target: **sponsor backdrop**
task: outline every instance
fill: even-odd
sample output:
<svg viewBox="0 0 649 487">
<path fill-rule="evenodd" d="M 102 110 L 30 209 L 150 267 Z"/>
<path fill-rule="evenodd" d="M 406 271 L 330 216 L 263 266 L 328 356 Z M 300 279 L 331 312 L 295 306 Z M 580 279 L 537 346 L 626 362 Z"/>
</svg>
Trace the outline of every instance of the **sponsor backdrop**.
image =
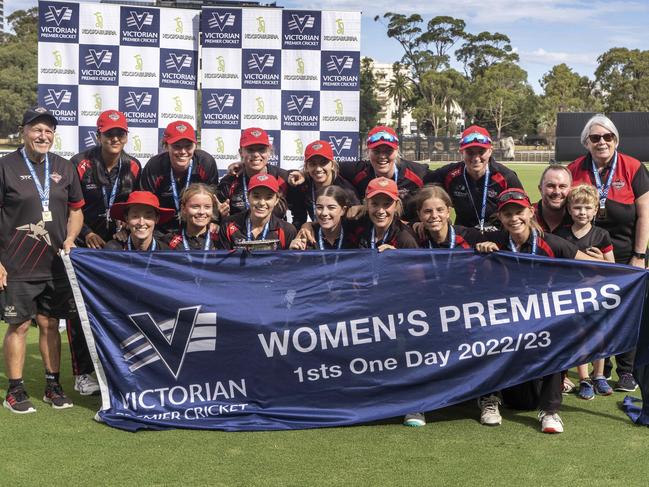
<svg viewBox="0 0 649 487">
<path fill-rule="evenodd" d="M 96 119 L 101 111 L 114 107 L 125 112 L 129 121 L 130 134 L 127 151 L 144 162 L 159 152 L 162 129 L 173 120 L 185 120 L 197 127 L 196 106 L 198 79 L 202 77 L 201 147 L 214 155 L 221 169 L 238 159 L 238 144 L 241 127 L 259 126 L 269 131 L 276 152 L 271 162 L 290 169 L 302 164 L 304 146 L 318 138 L 329 140 L 339 160 L 354 160 L 358 157 L 360 42 L 360 13 L 263 9 L 206 8 L 201 11 L 101 4 L 40 1 L 39 6 L 39 103 L 50 109 L 60 120 L 53 151 L 67 157 L 96 144 Z M 201 63 L 198 56 L 199 26 L 203 30 L 202 75 L 198 72 Z"/>
<path fill-rule="evenodd" d="M 501 253 L 483 256 L 467 251 L 404 250 L 380 253 L 370 251 L 241 253 L 116 252 L 76 249 L 65 260 L 102 390 L 102 409 L 97 415 L 109 425 L 128 430 L 181 427 L 232 430 L 272 430 L 347 425 L 439 408 L 632 348 L 636 342 L 643 315 L 647 271 L 632 267 Z M 638 349 L 648 350 L 647 329 L 643 329 Z M 123 280 L 126 274 L 139 275 L 139 279 Z"/>
<path fill-rule="evenodd" d="M 199 24 L 200 11 L 112 5 L 96 3 L 79 3 L 39 1 L 39 35 L 38 100 L 55 114 L 59 120 L 53 151 L 67 158 L 96 144 L 96 119 L 103 110 L 115 108 L 125 113 L 129 123 L 129 140 L 127 151 L 144 163 L 158 152 L 163 129 L 172 120 L 185 120 L 196 126 L 196 107 Z"/>
</svg>

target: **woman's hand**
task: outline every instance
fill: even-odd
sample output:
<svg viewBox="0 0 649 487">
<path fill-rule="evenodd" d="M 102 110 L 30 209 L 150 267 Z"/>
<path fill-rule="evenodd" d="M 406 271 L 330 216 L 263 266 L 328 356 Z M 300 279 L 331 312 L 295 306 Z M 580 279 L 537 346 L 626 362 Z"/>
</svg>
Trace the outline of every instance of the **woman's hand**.
<svg viewBox="0 0 649 487">
<path fill-rule="evenodd" d="M 302 184 L 305 182 L 305 178 L 302 172 L 301 171 L 295 170 L 296 171 L 291 171 L 288 176 L 288 184 L 294 187 Z"/>
<path fill-rule="evenodd" d="M 355 220 L 359 219 L 361 213 L 364 207 L 363 205 L 355 205 L 350 207 L 347 211 L 345 215 L 346 218 L 350 220 Z"/>
<path fill-rule="evenodd" d="M 104 247 L 106 243 L 97 233 L 91 232 L 86 236 L 85 241 L 87 247 L 94 249 L 100 249 Z"/>
<path fill-rule="evenodd" d="M 307 240 L 305 236 L 303 235 L 299 235 L 289 244 L 289 249 L 294 250 L 306 250 L 307 246 Z"/>
<path fill-rule="evenodd" d="M 243 164 L 241 162 L 237 162 L 229 165 L 227 169 L 227 174 L 235 177 L 239 175 L 243 168 Z"/>
<path fill-rule="evenodd" d="M 307 245 L 311 245 L 316 246 L 315 235 L 313 229 L 312 222 L 307 222 L 302 225 L 297 235 L 296 238 L 306 239 Z"/>
<path fill-rule="evenodd" d="M 585 253 L 591 257 L 604 261 L 605 260 L 604 255 L 600 249 L 596 247 L 590 247 L 586 249 L 585 249 L 584 253 Z"/>
<path fill-rule="evenodd" d="M 481 242 L 476 244 L 475 248 L 478 252 L 483 253 L 490 253 L 498 251 L 499 249 L 498 245 L 496 243 L 487 241 L 488 242 Z"/>
<path fill-rule="evenodd" d="M 396 247 L 393 246 L 389 244 L 382 244 L 377 248 L 378 252 L 382 252 L 386 250 L 396 250 Z"/>
<path fill-rule="evenodd" d="M 218 209 L 219 213 L 222 218 L 228 217 L 230 213 L 230 208 L 229 199 L 227 199 L 223 202 L 218 202 Z"/>
<path fill-rule="evenodd" d="M 118 241 L 123 243 L 127 241 L 128 237 L 128 233 L 125 229 L 121 229 L 113 235 L 113 238 Z"/>
</svg>

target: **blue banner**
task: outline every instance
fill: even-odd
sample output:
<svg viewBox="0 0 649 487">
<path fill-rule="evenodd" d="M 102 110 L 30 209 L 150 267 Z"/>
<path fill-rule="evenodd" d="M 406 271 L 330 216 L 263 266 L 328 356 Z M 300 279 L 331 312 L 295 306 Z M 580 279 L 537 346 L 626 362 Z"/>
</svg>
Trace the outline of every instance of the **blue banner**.
<svg viewBox="0 0 649 487">
<path fill-rule="evenodd" d="M 126 430 L 176 428 L 239 430 L 275 430 L 347 425 L 440 408 L 635 347 L 642 320 L 648 272 L 627 266 L 547 258 L 503 252 L 482 256 L 469 251 L 402 250 L 379 253 L 368 251 L 245 253 L 116 252 L 74 249 L 66 263 L 102 390 L 102 408 L 97 415 L 109 425 Z"/>
</svg>

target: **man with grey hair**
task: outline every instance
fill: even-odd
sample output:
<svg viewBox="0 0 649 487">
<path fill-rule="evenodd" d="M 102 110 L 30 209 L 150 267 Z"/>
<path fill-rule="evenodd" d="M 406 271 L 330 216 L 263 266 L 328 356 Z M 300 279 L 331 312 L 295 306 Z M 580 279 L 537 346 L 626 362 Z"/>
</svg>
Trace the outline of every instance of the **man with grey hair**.
<svg viewBox="0 0 649 487">
<path fill-rule="evenodd" d="M 33 319 L 39 327 L 39 346 L 45 369 L 46 384 L 43 401 L 56 409 L 70 408 L 73 404 L 64 393 L 59 381 L 61 342 L 58 326 L 59 319 L 68 317 L 75 305 L 59 252 L 61 248 L 68 253 L 83 224 L 82 209 L 84 202 L 78 177 L 71 162 L 50 152 L 58 120 L 46 108 L 38 107 L 26 110 L 20 130 L 25 143 L 15 151 L 0 159 L 0 290 L 4 291 L 4 321 L 9 325 L 4 338 L 4 357 L 9 385 L 3 405 L 12 412 L 22 414 L 34 412 L 34 407 L 26 391 L 22 377 L 26 352 L 26 337 Z"/>
</svg>

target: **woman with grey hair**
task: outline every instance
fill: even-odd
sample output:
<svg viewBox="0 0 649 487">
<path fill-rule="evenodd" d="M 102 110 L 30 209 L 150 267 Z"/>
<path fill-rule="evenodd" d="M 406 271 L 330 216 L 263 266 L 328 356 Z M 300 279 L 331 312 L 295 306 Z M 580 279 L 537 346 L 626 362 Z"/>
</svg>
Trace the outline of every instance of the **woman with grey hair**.
<svg viewBox="0 0 649 487">
<path fill-rule="evenodd" d="M 617 150 L 620 140 L 618 131 L 613 122 L 605 115 L 597 114 L 586 123 L 581 135 L 581 142 L 589 152 L 568 165 L 573 177 L 573 185 L 588 184 L 597 187 L 599 199 L 599 209 L 594 223 L 608 231 L 612 240 L 616 262 L 645 268 L 647 245 L 649 241 L 649 172 L 638 160 Z M 634 391 L 637 386 L 632 374 L 635 350 L 616 356 L 618 380 L 614 390 L 623 391 Z"/>
</svg>

